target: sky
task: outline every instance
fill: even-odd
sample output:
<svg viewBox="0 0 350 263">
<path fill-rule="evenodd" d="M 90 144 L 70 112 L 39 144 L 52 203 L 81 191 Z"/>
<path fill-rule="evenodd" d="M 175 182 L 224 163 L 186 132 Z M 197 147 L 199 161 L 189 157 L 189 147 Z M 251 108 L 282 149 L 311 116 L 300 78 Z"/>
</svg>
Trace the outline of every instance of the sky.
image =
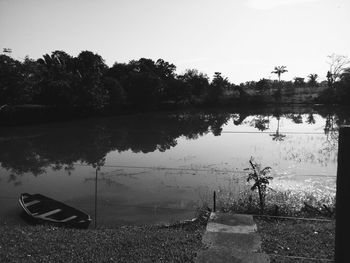
<svg viewBox="0 0 350 263">
<path fill-rule="evenodd" d="M 277 79 L 276 75 L 271 73 L 275 66 L 286 66 L 288 71 L 281 76 L 282 80 L 291 80 L 295 77 L 306 77 L 314 72 L 323 80 L 329 67 L 327 63 L 327 56 L 334 54 L 350 56 L 350 1 L 346 0 L 163 0 L 0 0 L 0 48 L 12 48 L 12 58 L 23 60 L 25 56 L 36 59 L 55 50 L 62 50 L 74 56 L 87 49 L 102 56 L 108 66 L 112 66 L 115 62 L 124 63 L 144 57 L 155 60 L 161 58 L 177 66 L 177 73 L 181 74 L 187 69 L 197 69 L 212 78 L 214 72 L 220 72 L 235 84 L 265 78 Z"/>
</svg>

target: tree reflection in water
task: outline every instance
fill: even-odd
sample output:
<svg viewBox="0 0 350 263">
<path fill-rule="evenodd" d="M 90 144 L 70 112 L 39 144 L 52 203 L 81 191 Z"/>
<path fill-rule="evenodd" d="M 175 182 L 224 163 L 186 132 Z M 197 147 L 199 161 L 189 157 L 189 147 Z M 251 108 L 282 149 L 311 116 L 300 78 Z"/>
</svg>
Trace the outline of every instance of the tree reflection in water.
<svg viewBox="0 0 350 263">
<path fill-rule="evenodd" d="M 270 135 L 274 141 L 283 141 L 285 139 L 286 135 L 281 134 L 279 131 L 280 120 L 280 116 L 275 117 L 277 118 L 277 128 L 276 133 Z"/>
<path fill-rule="evenodd" d="M 122 152 L 127 151 L 146 153 L 157 151 L 164 152 L 176 146 L 178 138 L 183 137 L 191 141 L 211 132 L 215 136 L 220 136 L 224 125 L 231 120 L 236 127 L 245 124 L 245 120 L 250 118 L 249 125 L 260 131 L 270 130 L 270 122 L 272 118 L 277 118 L 277 131 L 271 135 L 273 141 L 283 141 L 286 136 L 280 132 L 280 117 L 291 119 L 295 123 L 302 123 L 302 114 L 307 114 L 306 123 L 315 125 L 316 121 L 313 114 L 318 114 L 325 119 L 324 133 L 331 145 L 336 145 L 338 126 L 344 123 L 349 123 L 349 116 L 348 111 L 334 112 L 327 112 L 304 108 L 294 109 L 276 108 L 270 109 L 265 108 L 256 110 L 194 111 L 167 113 L 127 115 L 124 116 L 82 120 L 70 122 L 21 127 L 8 127 L 0 130 L 0 159 L 1 167 L 10 172 L 9 181 L 20 184 L 19 176 L 28 173 L 37 176 L 45 173 L 48 168 L 55 170 L 63 170 L 70 174 L 74 169 L 74 163 L 78 162 L 95 167 L 102 167 L 105 162 L 106 155 L 112 151 Z"/>
<path fill-rule="evenodd" d="M 316 123 L 316 119 L 315 121 L 313 113 L 309 113 L 306 121 L 308 124 L 315 124 Z"/>
<path fill-rule="evenodd" d="M 0 135 L 0 160 L 2 168 L 10 171 L 13 176 L 30 173 L 36 176 L 43 174 L 48 167 L 57 170 L 65 170 L 69 174 L 74 168 L 74 163 L 78 162 L 96 167 L 100 167 L 104 165 L 106 155 L 112 151 L 122 152 L 130 150 L 136 153 L 140 152 L 145 153 L 157 151 L 163 152 L 177 145 L 177 138 L 183 136 L 190 140 L 211 132 L 217 137 L 221 134 L 222 127 L 230 118 L 230 113 L 180 113 L 178 114 L 150 114 L 97 119 L 46 125 L 41 125 L 37 127 L 15 128 L 5 128 Z M 34 131 L 41 136 L 27 136 Z"/>
<path fill-rule="evenodd" d="M 269 129 L 270 127 L 270 117 L 268 114 L 267 116 L 263 115 L 257 115 L 255 118 L 254 117 L 250 123 L 250 126 L 252 126 L 256 128 L 260 131 L 264 131 Z"/>
</svg>

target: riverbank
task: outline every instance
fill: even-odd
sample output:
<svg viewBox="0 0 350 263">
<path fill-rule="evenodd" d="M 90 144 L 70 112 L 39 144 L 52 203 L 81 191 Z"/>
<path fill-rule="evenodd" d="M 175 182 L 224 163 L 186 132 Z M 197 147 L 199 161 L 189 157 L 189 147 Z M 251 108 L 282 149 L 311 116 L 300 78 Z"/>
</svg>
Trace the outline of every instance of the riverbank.
<svg viewBox="0 0 350 263">
<path fill-rule="evenodd" d="M 29 226 L 20 225 L 14 226 L 7 225 L 0 221 L 0 262 L 194 262 L 198 251 L 203 248 L 202 239 L 207 221 L 182 223 L 169 226 L 146 225 L 142 226 L 123 226 L 116 228 L 102 228 L 82 230 L 69 228 L 55 227 L 47 225 Z M 293 219 L 269 219 L 261 217 L 253 217 L 258 227 L 258 232 L 262 239 L 262 251 L 270 256 L 272 262 L 312 262 L 319 262 L 316 260 L 322 260 L 332 261 L 334 257 L 335 243 L 335 221 L 309 221 Z"/>
<path fill-rule="evenodd" d="M 197 252 L 202 246 L 201 239 L 205 228 L 205 224 L 195 223 L 189 223 L 170 226 L 124 226 L 112 229 L 104 228 L 91 229 L 83 230 L 59 227 L 45 226 L 11 226 L 0 224 L 0 262 L 115 262 L 194 262 Z"/>
</svg>

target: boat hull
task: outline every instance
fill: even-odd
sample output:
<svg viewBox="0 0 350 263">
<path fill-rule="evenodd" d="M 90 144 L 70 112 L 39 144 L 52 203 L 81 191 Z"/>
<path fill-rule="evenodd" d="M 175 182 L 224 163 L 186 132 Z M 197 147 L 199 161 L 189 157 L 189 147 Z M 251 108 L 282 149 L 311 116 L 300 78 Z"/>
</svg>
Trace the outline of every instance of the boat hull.
<svg viewBox="0 0 350 263">
<path fill-rule="evenodd" d="M 57 225 L 61 225 L 73 227 L 78 228 L 87 228 L 92 220 L 89 215 L 77 209 L 67 205 L 63 203 L 48 197 L 40 194 L 34 194 L 22 193 L 19 198 L 19 202 L 21 206 L 25 212 L 30 218 L 36 222 L 41 223 L 51 223 Z"/>
</svg>

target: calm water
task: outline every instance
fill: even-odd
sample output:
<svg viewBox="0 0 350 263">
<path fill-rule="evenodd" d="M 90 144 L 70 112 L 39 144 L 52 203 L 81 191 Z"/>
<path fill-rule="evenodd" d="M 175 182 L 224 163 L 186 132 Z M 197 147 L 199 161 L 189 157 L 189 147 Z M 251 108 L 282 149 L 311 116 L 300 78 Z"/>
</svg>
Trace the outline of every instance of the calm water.
<svg viewBox="0 0 350 263">
<path fill-rule="evenodd" d="M 274 178 L 271 185 L 274 189 L 315 191 L 335 194 L 335 180 L 337 164 L 337 129 L 340 124 L 349 123 L 349 116 L 346 110 L 331 111 L 324 109 L 300 108 L 288 109 L 284 108 L 249 111 L 201 111 L 139 114 L 135 115 L 83 120 L 22 127 L 13 127 L 1 128 L 0 135 L 0 219 L 9 223 L 23 223 L 18 215 L 21 210 L 17 200 L 21 192 L 41 193 L 72 205 L 89 213 L 99 225 L 109 225 L 169 222 L 193 217 L 195 207 L 205 201 L 209 200 L 213 190 L 225 189 L 238 194 L 247 175 L 243 168 L 249 167 L 249 160 L 252 156 L 264 166 L 271 166 Z M 100 167 L 96 179 L 96 166 Z"/>
</svg>

